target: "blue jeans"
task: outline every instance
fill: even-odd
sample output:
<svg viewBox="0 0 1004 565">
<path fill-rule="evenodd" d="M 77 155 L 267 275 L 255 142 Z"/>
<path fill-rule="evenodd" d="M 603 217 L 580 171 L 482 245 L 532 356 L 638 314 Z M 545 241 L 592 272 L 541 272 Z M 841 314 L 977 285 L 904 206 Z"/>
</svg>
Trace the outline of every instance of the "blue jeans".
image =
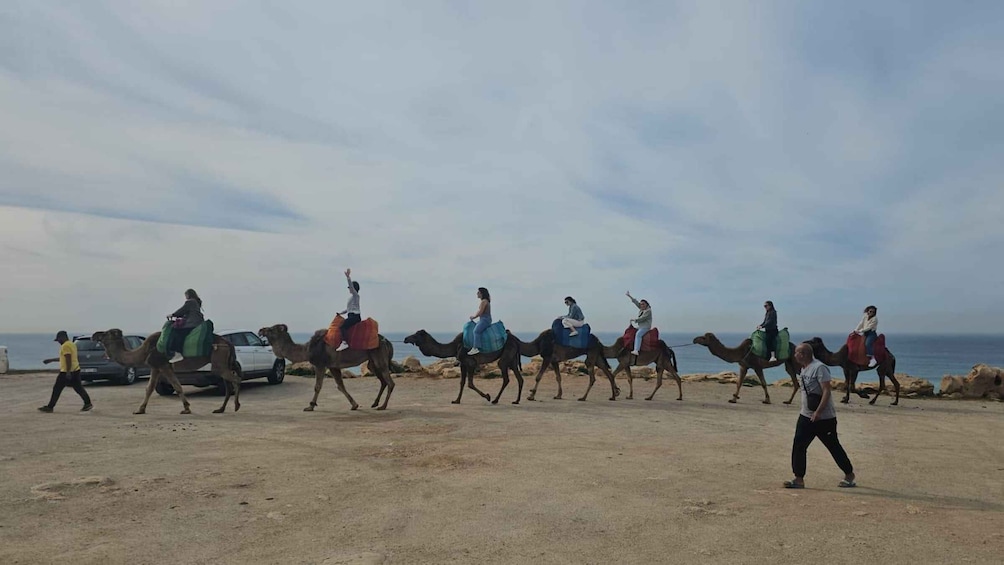
<svg viewBox="0 0 1004 565">
<path fill-rule="evenodd" d="M 870 330 L 864 333 L 865 341 L 866 352 L 868 356 L 873 356 L 873 345 L 877 337 L 877 332 Z"/>
<path fill-rule="evenodd" d="M 479 348 L 481 341 L 481 336 L 488 328 L 492 323 L 491 317 L 483 316 L 479 318 L 473 332 L 473 348 Z"/>
<path fill-rule="evenodd" d="M 643 338 L 645 334 L 649 332 L 651 328 L 645 327 L 639 327 L 636 334 L 634 342 L 634 347 L 633 351 L 640 352 L 641 343 Z"/>
</svg>

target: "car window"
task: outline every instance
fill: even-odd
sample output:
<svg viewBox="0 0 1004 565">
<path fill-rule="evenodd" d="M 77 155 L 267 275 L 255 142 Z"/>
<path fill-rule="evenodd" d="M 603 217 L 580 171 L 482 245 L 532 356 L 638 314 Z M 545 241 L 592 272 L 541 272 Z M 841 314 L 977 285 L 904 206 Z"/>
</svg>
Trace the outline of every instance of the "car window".
<svg viewBox="0 0 1004 565">
<path fill-rule="evenodd" d="M 262 346 L 263 344 L 259 337 L 249 332 L 245 332 L 244 335 L 249 345 L 254 346 Z"/>
<path fill-rule="evenodd" d="M 246 339 L 243 333 L 236 333 L 223 336 L 228 342 L 235 346 L 247 346 L 248 344 Z"/>
<path fill-rule="evenodd" d="M 104 349 L 100 342 L 97 342 L 88 338 L 80 338 L 75 341 L 78 351 L 103 351 Z"/>
<path fill-rule="evenodd" d="M 128 339 L 128 345 L 130 349 L 134 349 L 138 347 L 142 344 L 142 339 L 136 336 L 128 336 L 127 341 Z"/>
</svg>

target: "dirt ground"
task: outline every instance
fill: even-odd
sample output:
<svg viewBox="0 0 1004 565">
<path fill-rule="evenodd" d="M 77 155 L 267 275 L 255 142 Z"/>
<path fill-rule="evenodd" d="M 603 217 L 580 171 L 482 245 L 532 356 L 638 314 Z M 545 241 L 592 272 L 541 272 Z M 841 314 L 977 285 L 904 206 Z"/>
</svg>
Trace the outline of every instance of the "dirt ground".
<svg viewBox="0 0 1004 565">
<path fill-rule="evenodd" d="M 494 407 L 468 391 L 461 405 L 450 405 L 459 381 L 401 377 L 386 413 L 368 408 L 378 388 L 373 377 L 345 381 L 362 408 L 353 412 L 329 378 L 315 413 L 303 412 L 312 392 L 312 380 L 289 376 L 284 384 L 245 383 L 240 413 L 212 414 L 222 399 L 211 390 L 190 389 L 195 415 L 182 416 L 178 399 L 154 396 L 145 417 L 130 414 L 142 399 L 144 386 L 89 385 L 96 409 L 81 414 L 79 398 L 68 388 L 53 415 L 35 411 L 48 397 L 53 375 L 0 376 L 0 563 L 206 563 L 358 564 L 409 563 L 1000 563 L 1004 560 L 1004 403 L 903 399 L 897 408 L 884 396 L 874 407 L 855 397 L 850 406 L 838 405 L 839 434 L 858 472 L 859 489 L 837 489 L 841 473 L 818 441 L 810 449 L 806 491 L 784 490 L 780 483 L 790 477 L 790 445 L 798 408 L 781 404 L 788 391 L 772 388 L 773 405 L 762 405 L 760 389 L 745 388 L 739 404 L 729 405 L 729 385 L 684 383 L 684 402 L 675 401 L 675 385 L 661 389 L 654 401 L 608 401 L 609 388 L 599 381 L 586 402 L 573 400 L 585 390 L 586 378 L 565 377 L 565 400 L 553 400 L 555 381 L 547 375 L 535 401 L 513 406 L 515 382 Z M 647 394 L 655 382 L 636 382 L 636 398 Z M 476 383 L 494 394 L 501 383 L 496 379 Z"/>
</svg>

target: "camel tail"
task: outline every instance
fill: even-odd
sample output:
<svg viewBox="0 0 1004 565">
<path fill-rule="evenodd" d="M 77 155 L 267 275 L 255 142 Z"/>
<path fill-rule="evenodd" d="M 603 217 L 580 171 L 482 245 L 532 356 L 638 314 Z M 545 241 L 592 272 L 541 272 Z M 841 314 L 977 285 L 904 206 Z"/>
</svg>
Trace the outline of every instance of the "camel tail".
<svg viewBox="0 0 1004 565">
<path fill-rule="evenodd" d="M 521 362 L 522 358 L 522 354 L 517 355 L 517 369 L 521 375 L 522 373 L 522 364 Z M 507 336 L 512 339 L 514 339 L 518 346 L 523 343 L 514 335 L 508 330 L 506 330 Z"/>
<path fill-rule="evenodd" d="M 676 358 L 675 353 L 663 340 L 659 340 L 665 352 L 668 356 L 670 360 L 672 366 L 675 372 L 679 375 L 679 372 Z"/>
<path fill-rule="evenodd" d="M 310 339 L 308 343 L 308 358 L 311 364 L 318 366 L 325 367 L 329 365 L 330 361 L 330 357 L 327 352 L 324 338 L 326 334 L 326 330 L 318 330 Z"/>
</svg>

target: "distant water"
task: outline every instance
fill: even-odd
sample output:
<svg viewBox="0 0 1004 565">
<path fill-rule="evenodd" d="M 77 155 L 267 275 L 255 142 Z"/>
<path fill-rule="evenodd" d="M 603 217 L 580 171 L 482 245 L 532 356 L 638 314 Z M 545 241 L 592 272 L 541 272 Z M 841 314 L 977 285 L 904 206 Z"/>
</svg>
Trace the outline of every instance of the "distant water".
<svg viewBox="0 0 1004 565">
<path fill-rule="evenodd" d="M 946 336 L 929 335 L 887 334 L 887 345 L 897 357 L 897 372 L 928 379 L 937 385 L 945 374 L 966 375 L 975 363 L 986 363 L 993 366 L 1004 367 L 1004 335 Z M 57 356 L 57 345 L 52 340 L 54 334 L 0 334 L 0 345 L 8 348 L 11 369 L 18 370 L 53 368 L 42 364 L 42 359 Z M 738 366 L 729 364 L 714 357 L 702 346 L 691 345 L 674 348 L 681 373 L 712 373 L 734 369 Z M 394 343 L 394 358 L 399 361 L 410 355 L 417 357 L 425 364 L 435 360 L 421 355 L 417 348 L 402 342 L 407 333 L 393 332 L 383 334 Z M 836 350 L 844 342 L 847 334 L 793 334 L 793 343 L 819 335 L 831 350 Z M 661 337 L 671 346 L 691 344 L 695 333 L 662 333 Z M 717 335 L 726 345 L 735 346 L 749 334 L 723 333 Z M 766 376 L 770 382 L 787 377 L 782 367 L 767 370 Z M 611 343 L 621 334 L 614 332 L 597 332 L 597 337 L 604 343 Z M 528 341 L 540 332 L 516 332 L 521 339 Z M 451 340 L 456 333 L 440 333 L 433 336 L 442 341 Z M 312 334 L 294 333 L 292 337 L 298 342 L 306 341 Z M 872 380 L 866 372 L 864 380 Z"/>
</svg>

